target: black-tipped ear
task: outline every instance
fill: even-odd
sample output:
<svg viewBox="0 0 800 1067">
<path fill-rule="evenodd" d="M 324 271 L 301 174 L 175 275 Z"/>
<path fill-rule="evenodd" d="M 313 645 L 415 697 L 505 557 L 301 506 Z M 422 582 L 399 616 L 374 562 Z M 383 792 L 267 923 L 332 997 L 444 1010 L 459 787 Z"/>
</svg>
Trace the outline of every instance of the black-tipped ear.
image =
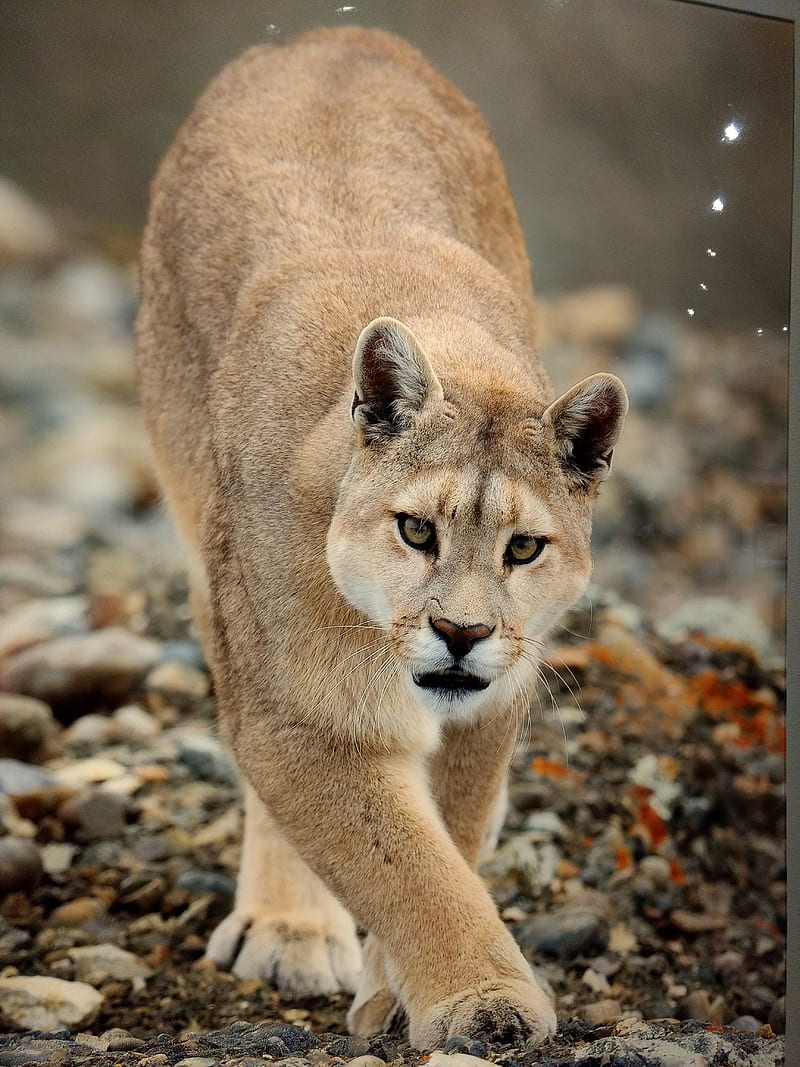
<svg viewBox="0 0 800 1067">
<path fill-rule="evenodd" d="M 362 332 L 357 343 L 353 363 L 355 393 L 352 408 L 353 422 L 361 429 L 365 443 L 401 433 L 409 428 L 426 401 L 443 397 L 442 388 L 429 361 L 411 331 L 403 323 L 391 318 L 384 317 L 373 320 Z"/>
<path fill-rule="evenodd" d="M 548 407 L 542 416 L 544 424 L 550 424 L 555 432 L 559 452 L 564 466 L 579 479 L 580 483 L 587 486 L 599 483 L 610 471 L 612 453 L 621 431 L 628 404 L 627 394 L 621 381 L 613 374 L 599 373 L 584 379 Z"/>
</svg>

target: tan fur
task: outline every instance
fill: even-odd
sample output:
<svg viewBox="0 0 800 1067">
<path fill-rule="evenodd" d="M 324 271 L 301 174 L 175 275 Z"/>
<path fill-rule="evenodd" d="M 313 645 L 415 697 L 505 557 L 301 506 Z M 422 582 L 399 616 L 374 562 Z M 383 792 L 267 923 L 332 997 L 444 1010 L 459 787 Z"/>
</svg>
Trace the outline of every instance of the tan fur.
<svg viewBox="0 0 800 1067">
<path fill-rule="evenodd" d="M 588 580 L 591 502 L 608 465 L 626 406 L 623 386 L 611 375 L 596 375 L 557 401 L 535 356 L 534 303 L 521 234 L 500 161 L 478 112 L 407 44 L 385 33 L 350 28 L 313 32 L 284 47 L 255 47 L 223 71 L 202 97 L 158 171 L 143 249 L 138 361 L 144 407 L 166 496 L 192 555 L 192 602 L 216 685 L 221 726 L 251 787 L 237 905 L 211 939 L 209 955 L 243 975 L 260 975 L 295 993 L 355 988 L 360 955 L 350 912 L 369 933 L 367 963 L 349 1020 L 354 1030 L 380 1030 L 396 1003 L 407 1015 L 412 1043 L 432 1049 L 453 1033 L 541 1039 L 554 1031 L 556 1017 L 473 868 L 500 806 L 505 769 L 536 672 L 542 636 Z M 524 535 L 548 540 L 537 560 L 510 563 L 510 541 Z M 434 688 L 454 661 L 482 691 Z M 415 536 L 433 528 L 436 542 L 421 551 L 402 538 L 402 514 L 413 517 Z"/>
</svg>

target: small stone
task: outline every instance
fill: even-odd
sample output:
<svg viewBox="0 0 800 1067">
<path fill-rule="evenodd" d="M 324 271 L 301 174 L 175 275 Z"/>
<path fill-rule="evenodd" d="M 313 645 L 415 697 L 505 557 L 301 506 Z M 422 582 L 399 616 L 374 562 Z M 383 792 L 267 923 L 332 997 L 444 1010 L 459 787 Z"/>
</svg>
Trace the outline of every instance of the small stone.
<svg viewBox="0 0 800 1067">
<path fill-rule="evenodd" d="M 57 637 L 86 632 L 88 628 L 88 599 L 83 596 L 35 598 L 24 602 L 5 614 L 0 621 L 0 659 L 34 644 Z"/>
<path fill-rule="evenodd" d="M 122 1028 L 112 1028 L 104 1032 L 101 1036 L 108 1041 L 108 1050 L 113 1052 L 132 1051 L 142 1047 L 145 1043 L 143 1040 L 132 1035 L 129 1031 Z"/>
<path fill-rule="evenodd" d="M 237 773 L 229 756 L 221 744 L 213 738 L 204 734 L 182 738 L 178 744 L 178 754 L 181 761 L 186 764 L 195 776 L 202 780 L 214 780 L 233 785 L 237 779 Z"/>
<path fill-rule="evenodd" d="M 519 927 L 519 938 L 522 944 L 546 955 L 561 959 L 569 959 L 582 954 L 587 955 L 605 948 L 608 937 L 608 923 L 597 911 L 576 903 L 534 917 Z"/>
<path fill-rule="evenodd" d="M 3 836 L 0 840 L 0 894 L 27 891 L 35 887 L 41 878 L 43 871 L 43 867 L 38 848 L 29 840 Z"/>
<path fill-rule="evenodd" d="M 581 1016 L 587 1021 L 595 1024 L 615 1022 L 621 1017 L 622 1013 L 620 1002 L 614 999 L 608 998 L 584 1006 L 580 1012 Z"/>
<path fill-rule="evenodd" d="M 745 1015 L 739 1016 L 729 1024 L 732 1028 L 749 1032 L 755 1033 L 763 1026 L 763 1022 L 750 1015 Z"/>
<path fill-rule="evenodd" d="M 98 788 L 87 790 L 64 802 L 59 809 L 59 815 L 63 822 L 79 825 L 86 835 L 95 840 L 112 839 L 121 837 L 125 829 L 128 806 L 128 798 Z"/>
<path fill-rule="evenodd" d="M 127 698 L 160 657 L 159 643 L 114 626 L 89 633 L 57 638 L 34 646 L 8 658 L 0 670 L 0 689 L 36 697 L 48 703 L 56 713 L 67 713 L 104 705 L 117 706 Z"/>
<path fill-rule="evenodd" d="M 214 1057 L 196 1056 L 191 1056 L 181 1059 L 175 1063 L 174 1067 L 220 1067 L 220 1061 Z"/>
<path fill-rule="evenodd" d="M 235 889 L 235 884 L 230 878 L 217 872 L 205 871 L 186 871 L 175 881 L 175 888 L 186 890 L 194 895 L 209 893 L 225 896 L 233 896 Z"/>
<path fill-rule="evenodd" d="M 370 1054 L 353 1057 L 353 1059 L 348 1061 L 348 1067 L 386 1067 L 385 1062 L 379 1058 Z"/>
<path fill-rule="evenodd" d="M 460 1052 L 449 1054 L 437 1050 L 430 1053 L 426 1061 L 427 1067 L 481 1067 L 491 1062 L 483 1058 Z"/>
<path fill-rule="evenodd" d="M 66 842 L 50 842 L 40 847 L 40 854 L 44 870 L 50 875 L 65 873 L 71 867 L 73 858 L 78 850 L 76 845 Z"/>
<path fill-rule="evenodd" d="M 120 981 L 131 981 L 135 990 L 144 988 L 146 979 L 152 976 L 154 972 L 135 955 L 112 944 L 101 944 L 73 948 L 68 953 L 74 964 L 76 979 L 97 986 L 109 979 Z"/>
<path fill-rule="evenodd" d="M 162 729 L 161 725 L 155 717 L 136 704 L 130 704 L 118 709 L 113 713 L 111 730 L 115 738 L 122 741 L 133 742 L 147 741 L 159 734 Z"/>
<path fill-rule="evenodd" d="M 59 784 L 78 789 L 90 785 L 105 782 L 116 777 L 126 774 L 126 768 L 117 761 L 106 758 L 92 758 L 69 763 L 53 772 L 55 780 Z"/>
<path fill-rule="evenodd" d="M 49 916 L 50 923 L 55 925 L 76 926 L 82 925 L 99 913 L 103 907 L 102 903 L 98 898 L 82 896 L 67 902 L 55 908 Z"/>
<path fill-rule="evenodd" d="M 33 765 L 14 759 L 0 758 L 0 791 L 5 793 L 12 797 L 36 793 L 42 790 L 52 788 L 55 784 L 55 779 L 51 773 Z"/>
<path fill-rule="evenodd" d="M 63 1026 L 76 1030 L 91 1023 L 97 1015 L 103 1002 L 103 996 L 89 985 L 79 982 L 71 982 L 56 978 L 39 976 L 13 976 L 0 979 L 0 1013 L 11 1026 L 20 1029 L 51 1031 Z"/>
<path fill-rule="evenodd" d="M 172 702 L 176 702 L 181 706 L 208 695 L 210 686 L 208 674 L 186 663 L 166 660 L 154 668 L 147 676 L 145 683 L 147 691 L 161 694 Z"/>
<path fill-rule="evenodd" d="M 31 763 L 39 763 L 54 753 L 59 728 L 48 705 L 37 699 L 16 694 L 0 693 L 0 749 L 7 757 Z"/>
<path fill-rule="evenodd" d="M 453 1035 L 448 1038 L 443 1047 L 443 1051 L 448 1054 L 454 1052 L 465 1051 L 470 1042 L 470 1038 L 464 1035 Z"/>
<path fill-rule="evenodd" d="M 110 742 L 113 731 L 112 721 L 106 716 L 98 713 L 90 713 L 81 716 L 65 730 L 63 737 L 66 745 L 92 749 Z"/>
</svg>

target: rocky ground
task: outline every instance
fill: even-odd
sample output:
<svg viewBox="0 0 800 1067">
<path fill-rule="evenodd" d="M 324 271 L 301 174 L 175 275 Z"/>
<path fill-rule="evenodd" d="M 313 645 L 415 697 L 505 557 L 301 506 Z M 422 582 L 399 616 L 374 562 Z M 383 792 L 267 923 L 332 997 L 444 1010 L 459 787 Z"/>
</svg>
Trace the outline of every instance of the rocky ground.
<svg viewBox="0 0 800 1067">
<path fill-rule="evenodd" d="M 553 639 L 551 660 L 511 777 L 511 815 L 499 849 L 484 871 L 504 919 L 554 994 L 561 1025 L 558 1037 L 534 1052 L 454 1039 L 445 1048 L 451 1067 L 469 1067 L 468 1055 L 504 1064 L 774 1064 L 782 1062 L 785 959 L 783 565 L 785 490 L 785 340 L 692 332 L 639 310 L 631 294 L 597 290 L 548 302 L 542 325 L 559 387 L 603 365 L 622 374 L 631 388 L 633 411 L 597 520 L 598 583 Z M 423 1058 L 397 1035 L 367 1040 L 345 1037 L 343 999 L 290 1002 L 259 981 L 242 982 L 203 959 L 205 940 L 231 904 L 241 831 L 237 774 L 214 736 L 212 687 L 190 624 L 180 555 L 158 501 L 135 400 L 130 351 L 135 298 L 133 269 L 91 253 L 49 246 L 26 258 L 17 244 L 0 273 L 0 1032 L 0 1067 L 20 1064 L 259 1065 L 276 1060 L 321 1067 L 343 1061 L 437 1063 L 438 1053 Z"/>
</svg>

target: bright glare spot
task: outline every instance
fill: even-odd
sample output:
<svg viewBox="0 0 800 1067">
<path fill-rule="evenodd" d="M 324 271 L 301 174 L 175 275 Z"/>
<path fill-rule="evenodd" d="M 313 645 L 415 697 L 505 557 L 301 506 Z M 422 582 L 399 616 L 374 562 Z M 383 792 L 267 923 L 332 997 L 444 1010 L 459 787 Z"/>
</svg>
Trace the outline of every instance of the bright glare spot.
<svg viewBox="0 0 800 1067">
<path fill-rule="evenodd" d="M 726 126 L 724 130 L 723 139 L 728 142 L 733 142 L 738 139 L 741 133 L 741 127 L 732 122 Z"/>
<path fill-rule="evenodd" d="M 701 290 L 706 291 L 709 289 L 705 283 L 700 283 L 700 286 Z"/>
<path fill-rule="evenodd" d="M 274 37 L 280 35 L 280 30 L 278 26 L 274 24 L 268 24 L 265 28 L 265 32 L 266 36 L 270 37 Z"/>
<path fill-rule="evenodd" d="M 725 205 L 723 199 L 718 196 L 712 203 L 711 207 L 713 211 L 718 212 L 723 211 Z"/>
<path fill-rule="evenodd" d="M 715 257 L 717 254 L 717 252 L 711 248 L 707 248 L 706 252 L 709 257 Z"/>
<path fill-rule="evenodd" d="M 763 328 L 757 328 L 756 332 L 759 336 L 763 335 Z"/>
<path fill-rule="evenodd" d="M 691 307 L 687 309 L 687 312 L 690 317 L 694 316 L 695 312 L 695 309 Z"/>
<path fill-rule="evenodd" d="M 786 325 L 782 328 L 782 332 L 788 332 L 788 325 Z"/>
<path fill-rule="evenodd" d="M 342 14 L 347 14 L 357 11 L 356 7 L 353 5 L 344 5 L 336 8 L 337 13 Z"/>
</svg>

